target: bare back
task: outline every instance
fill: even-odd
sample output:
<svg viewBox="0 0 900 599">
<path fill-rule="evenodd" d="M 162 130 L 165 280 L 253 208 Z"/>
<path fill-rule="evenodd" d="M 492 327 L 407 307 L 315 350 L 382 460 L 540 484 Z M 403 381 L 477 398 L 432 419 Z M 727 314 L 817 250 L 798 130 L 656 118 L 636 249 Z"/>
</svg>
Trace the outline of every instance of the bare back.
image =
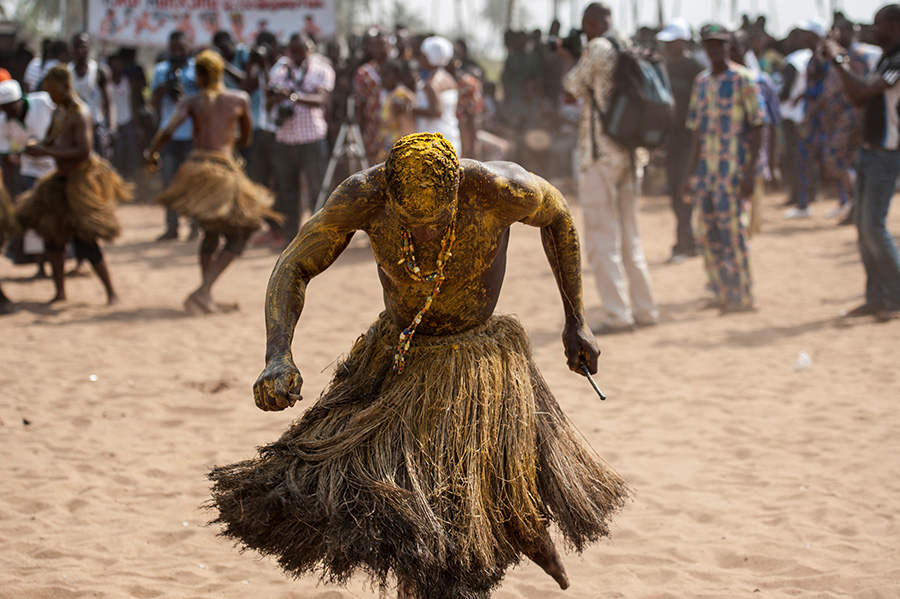
<svg viewBox="0 0 900 599">
<path fill-rule="evenodd" d="M 233 154 L 236 142 L 240 145 L 246 145 L 249 141 L 250 123 L 248 95 L 244 91 L 224 90 L 216 94 L 203 92 L 189 99 L 188 113 L 193 123 L 193 148 L 217 152 L 229 156 Z M 237 130 L 240 137 L 236 137 Z"/>
</svg>

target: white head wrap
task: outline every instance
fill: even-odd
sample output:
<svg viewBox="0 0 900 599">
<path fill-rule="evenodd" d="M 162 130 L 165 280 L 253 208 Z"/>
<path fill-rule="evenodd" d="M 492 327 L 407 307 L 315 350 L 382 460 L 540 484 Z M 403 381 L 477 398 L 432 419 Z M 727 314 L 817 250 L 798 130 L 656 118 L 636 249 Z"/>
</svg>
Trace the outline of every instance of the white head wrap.
<svg viewBox="0 0 900 599">
<path fill-rule="evenodd" d="M 828 30 L 826 23 L 821 19 L 817 17 L 811 17 L 800 22 L 796 27 L 798 29 L 810 32 L 821 38 L 826 37 Z"/>
<path fill-rule="evenodd" d="M 8 79 L 10 80 L 0 81 L 0 106 L 12 103 L 22 98 L 22 92 L 20 84 L 16 80 Z"/>
<path fill-rule="evenodd" d="M 454 55 L 454 47 L 452 42 L 446 38 L 439 36 L 434 36 L 424 39 L 421 45 L 421 52 L 432 66 L 439 67 L 443 67 L 449 64 Z"/>
</svg>

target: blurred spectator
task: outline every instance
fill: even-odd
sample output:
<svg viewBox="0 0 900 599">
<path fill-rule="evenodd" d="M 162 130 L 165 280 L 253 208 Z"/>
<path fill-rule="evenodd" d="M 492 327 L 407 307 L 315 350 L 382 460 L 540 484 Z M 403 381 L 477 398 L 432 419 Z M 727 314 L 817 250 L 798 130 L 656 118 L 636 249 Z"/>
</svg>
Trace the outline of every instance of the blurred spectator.
<svg viewBox="0 0 900 599">
<path fill-rule="evenodd" d="M 274 171 L 273 167 L 275 146 L 274 127 L 269 115 L 266 104 L 266 91 L 269 86 L 269 73 L 278 57 L 279 52 L 278 43 L 273 33 L 263 31 L 256 35 L 255 45 L 249 54 L 247 66 L 245 88 L 251 92 L 251 114 L 253 121 L 253 135 L 249 152 L 247 171 L 250 179 L 270 188 L 274 188 Z"/>
<path fill-rule="evenodd" d="M 381 111 L 380 105 L 382 88 L 381 69 L 388 56 L 390 49 L 388 37 L 379 29 L 372 28 L 367 31 L 362 40 L 363 62 L 356 70 L 353 76 L 353 95 L 355 102 L 355 115 L 361 131 L 366 154 L 370 164 L 375 164 L 381 148 L 379 137 L 381 129 L 380 117 Z"/>
<path fill-rule="evenodd" d="M 462 60 L 457 54 L 447 65 L 447 70 L 456 80 L 458 87 L 458 99 L 456 113 L 460 133 L 461 157 L 475 158 L 475 143 L 476 135 L 481 123 L 481 117 L 484 107 L 482 84 L 476 77 L 462 68 Z"/>
<path fill-rule="evenodd" d="M 900 112 L 900 94 L 898 90 L 900 79 L 900 6 L 892 4 L 883 7 L 875 14 L 873 30 L 874 40 L 885 52 L 874 74 L 864 79 L 849 68 L 838 40 L 830 38 L 824 42 L 825 57 L 835 65 L 848 96 L 857 105 L 864 104 L 863 141 L 859 162 L 856 216 L 860 253 L 866 273 L 865 302 L 856 308 L 842 313 L 842 317 L 856 317 L 874 315 L 877 320 L 883 322 L 900 319 L 900 258 L 895 240 L 885 226 L 891 202 L 897 188 L 900 171 L 900 130 L 897 116 Z"/>
<path fill-rule="evenodd" d="M 144 68 L 137 63 L 135 47 L 122 47 L 119 53 L 122 59 L 124 75 L 131 81 L 133 89 L 140 92 L 139 96 L 134 99 L 137 112 L 132 115 L 135 124 L 136 148 L 142 148 L 147 147 L 154 132 L 154 116 L 148 108 L 144 95 L 148 82 Z"/>
<path fill-rule="evenodd" d="M 61 63 L 67 63 L 69 59 L 69 51 L 68 44 L 64 41 L 60 40 L 52 41 L 45 39 L 42 43 L 42 50 L 40 56 L 34 58 L 27 66 L 24 77 L 25 91 L 30 92 L 43 90 L 42 85 L 44 75 L 54 66 Z"/>
<path fill-rule="evenodd" d="M 0 82 L 0 149 L 0 153 L 15 156 L 19 164 L 19 176 L 20 189 L 12 192 L 31 189 L 37 180 L 56 169 L 54 158 L 47 156 L 31 156 L 23 152 L 27 144 L 43 142 L 47 136 L 50 127 L 55 106 L 47 92 L 35 92 L 24 94 L 19 83 L 12 79 Z"/>
<path fill-rule="evenodd" d="M 71 75 L 73 89 L 86 104 L 92 116 L 94 149 L 97 154 L 108 160 L 112 158 L 113 145 L 117 127 L 117 119 L 109 85 L 111 74 L 108 66 L 90 57 L 90 37 L 86 32 L 73 36 L 71 43 L 72 62 L 67 65 Z"/>
<path fill-rule="evenodd" d="M 750 69 L 758 86 L 760 93 L 760 102 L 767 117 L 767 123 L 762 127 L 758 164 L 756 170 L 756 180 L 750 204 L 749 223 L 745 223 L 749 238 L 762 232 L 762 202 L 767 183 L 780 181 L 780 173 L 777 163 L 778 152 L 777 129 L 781 122 L 780 104 L 771 76 L 758 68 L 756 70 Z M 750 68 L 745 62 L 748 58 L 749 34 L 744 30 L 737 30 L 732 37 L 731 60 L 740 65 Z"/>
<path fill-rule="evenodd" d="M 783 69 L 781 73 L 781 85 L 779 96 L 781 102 L 782 128 L 785 142 L 783 150 L 782 172 L 789 190 L 788 204 L 797 204 L 799 191 L 797 164 L 800 159 L 798 149 L 801 136 L 800 128 L 804 120 L 805 110 L 806 70 L 818 40 L 815 34 L 796 28 L 790 32 L 785 43 L 789 51 L 785 57 Z"/>
<path fill-rule="evenodd" d="M 554 107 L 558 106 L 561 100 L 563 92 L 562 85 L 562 80 L 565 73 L 565 63 L 559 52 L 559 45 L 561 41 L 558 34 L 560 25 L 558 21 L 554 20 L 551 26 L 543 61 L 542 80 L 543 97 Z M 573 36 L 574 32 L 569 35 Z"/>
<path fill-rule="evenodd" d="M 212 42 L 215 49 L 223 58 L 225 62 L 224 84 L 226 88 L 245 91 L 250 97 L 250 113 L 253 124 L 253 139 L 257 138 L 257 132 L 263 122 L 264 101 L 262 88 L 260 86 L 261 61 L 259 46 L 255 47 L 252 52 L 246 45 L 236 43 L 229 32 L 225 30 L 219 30 L 213 35 Z M 251 145 L 237 148 L 238 153 L 246 160 L 246 169 L 249 173 L 252 169 L 251 161 L 253 140 L 251 138 Z"/>
<path fill-rule="evenodd" d="M 163 129 L 174 113 L 177 102 L 183 98 L 197 93 L 194 58 L 189 56 L 188 39 L 184 31 L 176 30 L 170 34 L 168 42 L 168 58 L 155 65 L 153 74 L 151 104 L 158 117 L 158 127 Z M 164 186 L 169 185 L 178 169 L 192 151 L 192 122 L 189 117 L 172 135 L 172 139 L 160 152 L 162 166 L 161 170 Z M 165 231 L 156 239 L 162 241 L 178 239 L 178 214 L 166 207 Z M 199 233 L 193 225 L 191 235 L 195 237 Z"/>
<path fill-rule="evenodd" d="M 800 147 L 801 160 L 798 166 L 798 206 L 787 214 L 790 218 L 800 216 L 803 209 L 809 215 L 808 203 L 814 190 L 813 176 L 817 165 L 822 180 L 830 182 L 834 185 L 839 199 L 839 207 L 829 212 L 826 216 L 846 219 L 853 207 L 854 189 L 856 182 L 856 163 L 862 139 L 861 122 L 861 111 L 846 97 L 840 77 L 834 65 L 826 59 L 820 48 L 810 60 L 807 70 L 806 115 Z M 839 35 L 837 40 L 843 49 L 850 70 L 861 77 L 867 75 L 869 70 L 865 55 L 860 51 L 851 47 L 852 39 Z"/>
<path fill-rule="evenodd" d="M 751 32 L 750 46 L 761 69 L 770 75 L 782 72 L 783 66 L 784 56 L 773 47 L 774 39 L 762 29 L 756 29 Z"/>
<path fill-rule="evenodd" d="M 128 77 L 125 73 L 125 62 L 120 52 L 109 57 L 107 63 L 110 70 L 110 91 L 117 125 L 112 162 L 118 172 L 127 179 L 134 179 L 139 165 L 138 143 L 137 136 L 137 117 L 143 109 L 143 101 L 142 89 L 137 87 L 135 80 Z"/>
<path fill-rule="evenodd" d="M 381 149 L 376 158 L 376 162 L 382 162 L 386 160 L 389 153 L 395 142 L 402 137 L 416 132 L 416 123 L 414 113 L 414 109 L 416 105 L 416 96 L 414 91 L 404 84 L 404 80 L 408 80 L 411 75 L 406 73 L 409 69 L 404 63 L 398 60 L 389 60 L 382 66 L 382 83 L 384 90 L 381 106 L 381 116 L 380 120 L 382 127 L 380 138 Z"/>
<path fill-rule="evenodd" d="M 6 164 L 18 167 L 17 187 L 8 190 L 14 194 L 32 189 L 37 181 L 55 170 L 56 164 L 53 158 L 48 156 L 32 156 L 23 152 L 28 144 L 44 142 L 48 135 L 56 106 L 52 101 L 48 93 L 42 91 L 23 94 L 20 84 L 11 78 L 0 82 L 0 153 L 7 157 Z M 26 247 L 21 236 L 9 241 L 8 251 L 16 264 L 36 262 L 38 266 L 37 278 L 46 277 L 44 269 L 43 242 L 39 242 L 40 249 L 26 254 Z"/>
<path fill-rule="evenodd" d="M 454 57 L 454 47 L 451 41 L 441 36 L 431 36 L 422 41 L 418 58 L 424 74 L 417 88 L 417 106 L 414 112 L 417 118 L 417 131 L 422 132 L 440 133 L 453 145 L 458 155 L 462 155 L 459 121 L 456 117 L 459 98 L 459 87 L 456 81 L 446 68 Z"/>
<path fill-rule="evenodd" d="M 805 20 L 795 28 L 797 43 L 803 52 L 802 57 L 792 62 L 791 56 L 798 57 L 797 51 L 786 57 L 785 88 L 791 78 L 791 67 L 796 67 L 798 71 L 792 82 L 788 102 L 794 102 L 786 115 L 782 109 L 785 119 L 796 123 L 793 134 L 786 141 L 791 147 L 785 148 L 796 155 L 796 161 L 794 165 L 794 181 L 791 198 L 796 200 L 796 205 L 785 212 L 784 217 L 790 219 L 811 217 L 811 209 L 808 205 L 811 196 L 816 195 L 812 177 L 810 172 L 813 168 L 813 160 L 809 137 L 814 124 L 810 122 L 807 112 L 809 83 L 808 79 L 809 67 L 820 42 L 827 32 L 826 26 L 819 19 L 811 18 Z"/>
<path fill-rule="evenodd" d="M 683 201 L 682 192 L 688 173 L 690 153 L 685 150 L 690 147 L 694 134 L 685 125 L 692 88 L 696 76 L 703 70 L 703 66 L 695 57 L 691 49 L 692 33 L 689 25 L 685 19 L 675 18 L 657 34 L 657 39 L 662 45 L 675 104 L 675 122 L 667 137 L 665 146 L 667 186 L 671 200 L 671 205 L 676 221 L 676 241 L 672 248 L 672 253 L 668 263 L 678 263 L 698 254 L 692 223 L 693 204 Z"/>
<path fill-rule="evenodd" d="M 328 156 L 326 139 L 328 127 L 325 117 L 325 107 L 328 95 L 334 88 L 335 77 L 334 70 L 325 58 L 314 53 L 315 45 L 306 33 L 293 34 L 288 45 L 284 60 L 271 71 L 268 104 L 275 107 L 276 141 L 275 165 L 276 188 L 276 209 L 287 218 L 281 231 L 283 243 L 288 243 L 296 234 L 302 222 L 313 210 L 322 185 Z M 300 197 L 300 175 L 305 179 L 306 195 Z"/>
<path fill-rule="evenodd" d="M 509 30 L 504 34 L 504 40 L 507 50 L 507 56 L 501 76 L 503 91 L 505 120 L 514 127 L 519 126 L 533 114 L 533 105 L 540 77 L 535 55 L 526 51 L 528 38 L 524 32 L 517 32 Z"/>
<path fill-rule="evenodd" d="M 486 79 L 484 71 L 469 55 L 468 45 L 466 41 L 460 38 L 454 42 L 454 49 L 455 55 L 460 62 L 460 69 L 470 74 L 482 82 Z"/>
</svg>

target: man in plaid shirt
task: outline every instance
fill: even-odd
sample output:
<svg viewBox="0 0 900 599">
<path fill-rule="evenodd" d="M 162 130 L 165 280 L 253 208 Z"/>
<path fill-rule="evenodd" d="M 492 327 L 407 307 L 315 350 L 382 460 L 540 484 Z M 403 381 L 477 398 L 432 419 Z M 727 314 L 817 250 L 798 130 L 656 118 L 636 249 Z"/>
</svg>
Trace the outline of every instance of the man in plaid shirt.
<svg viewBox="0 0 900 599">
<path fill-rule="evenodd" d="M 274 164 L 276 187 L 276 209 L 287 217 L 283 231 L 285 244 L 294 237 L 299 229 L 301 216 L 308 217 L 321 188 L 327 160 L 327 126 L 324 109 L 328 95 L 334 89 L 335 77 L 334 69 L 314 52 L 314 44 L 306 33 L 296 33 L 291 37 L 284 61 L 274 68 L 270 78 L 268 101 L 269 107 L 275 107 L 276 123 L 276 149 Z M 299 173 L 305 177 L 307 194 L 300 199 Z"/>
</svg>

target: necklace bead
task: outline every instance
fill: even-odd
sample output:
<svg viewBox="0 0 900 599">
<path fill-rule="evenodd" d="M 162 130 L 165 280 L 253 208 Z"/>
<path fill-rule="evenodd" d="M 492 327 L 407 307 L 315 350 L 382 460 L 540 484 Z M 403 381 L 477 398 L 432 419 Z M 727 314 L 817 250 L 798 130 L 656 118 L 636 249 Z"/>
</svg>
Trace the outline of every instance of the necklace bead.
<svg viewBox="0 0 900 599">
<path fill-rule="evenodd" d="M 430 307 L 434 298 L 439 292 L 445 278 L 443 270 L 447 262 L 452 255 L 451 250 L 456 238 L 455 231 L 456 227 L 457 207 L 455 202 L 452 210 L 451 223 L 441 242 L 441 248 L 436 261 L 437 270 L 426 275 L 421 275 L 421 270 L 416 264 L 416 258 L 409 230 L 400 227 L 402 256 L 398 263 L 403 265 L 410 277 L 419 282 L 434 283 L 431 293 L 426 298 L 424 305 L 414 318 L 412 323 L 400 334 L 398 346 L 393 359 L 393 370 L 398 374 L 402 373 L 405 362 L 405 357 L 411 343 L 413 336 L 425 313 Z"/>
</svg>

